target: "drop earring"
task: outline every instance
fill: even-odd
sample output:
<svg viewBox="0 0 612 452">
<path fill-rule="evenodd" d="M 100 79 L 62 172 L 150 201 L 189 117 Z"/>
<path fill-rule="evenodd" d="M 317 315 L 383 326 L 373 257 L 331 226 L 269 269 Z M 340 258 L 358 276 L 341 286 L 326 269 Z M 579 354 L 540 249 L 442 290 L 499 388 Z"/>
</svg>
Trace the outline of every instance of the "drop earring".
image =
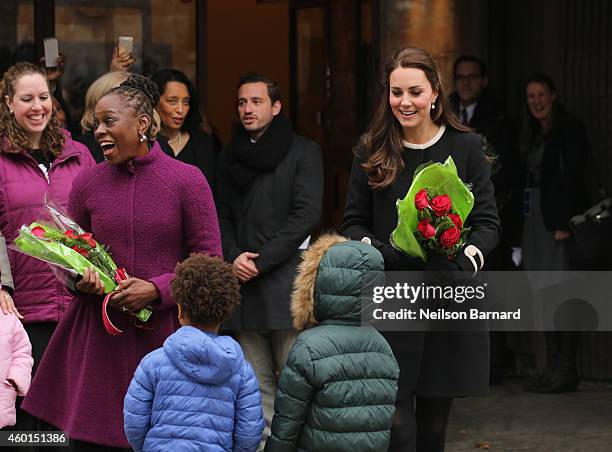
<svg viewBox="0 0 612 452">
<path fill-rule="evenodd" d="M 431 110 L 435 110 L 436 107 L 434 102 L 433 104 L 432 102 L 431 106 Z"/>
<path fill-rule="evenodd" d="M 146 135 L 145 134 L 141 134 L 140 139 L 140 141 L 141 143 L 146 141 L 147 139 Z"/>
</svg>

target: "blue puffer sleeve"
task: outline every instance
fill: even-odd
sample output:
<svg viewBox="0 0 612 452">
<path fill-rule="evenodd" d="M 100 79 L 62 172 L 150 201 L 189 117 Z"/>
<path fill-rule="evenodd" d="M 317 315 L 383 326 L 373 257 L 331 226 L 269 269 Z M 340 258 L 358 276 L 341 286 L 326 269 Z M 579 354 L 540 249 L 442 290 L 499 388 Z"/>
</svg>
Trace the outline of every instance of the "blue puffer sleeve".
<svg viewBox="0 0 612 452">
<path fill-rule="evenodd" d="M 233 451 L 255 451 L 261 440 L 264 424 L 261 395 L 259 389 L 259 383 L 249 363 L 245 361 L 242 370 L 242 382 L 238 392 L 235 404 L 234 434 L 233 441 Z"/>
<path fill-rule="evenodd" d="M 150 427 L 152 405 L 154 394 L 155 380 L 154 369 L 157 367 L 154 362 L 154 356 L 148 355 L 141 361 L 129 386 L 124 402 L 124 429 L 128 440 L 134 451 L 138 452 L 143 450 L 144 441 Z"/>
</svg>

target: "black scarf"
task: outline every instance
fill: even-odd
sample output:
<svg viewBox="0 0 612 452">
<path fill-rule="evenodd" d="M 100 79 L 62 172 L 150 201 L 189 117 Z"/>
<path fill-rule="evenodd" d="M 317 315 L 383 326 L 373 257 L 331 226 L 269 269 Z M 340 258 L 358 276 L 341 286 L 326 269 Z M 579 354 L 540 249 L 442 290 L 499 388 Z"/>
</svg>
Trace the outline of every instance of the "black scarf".
<svg viewBox="0 0 612 452">
<path fill-rule="evenodd" d="M 257 141 L 253 143 L 248 133 L 242 126 L 238 126 L 233 136 L 229 146 L 228 165 L 226 174 L 234 184 L 243 192 L 247 192 L 259 174 L 273 171 L 290 150 L 293 142 L 293 132 L 289 119 L 282 114 L 278 114 L 273 119 L 264 133 Z"/>
</svg>

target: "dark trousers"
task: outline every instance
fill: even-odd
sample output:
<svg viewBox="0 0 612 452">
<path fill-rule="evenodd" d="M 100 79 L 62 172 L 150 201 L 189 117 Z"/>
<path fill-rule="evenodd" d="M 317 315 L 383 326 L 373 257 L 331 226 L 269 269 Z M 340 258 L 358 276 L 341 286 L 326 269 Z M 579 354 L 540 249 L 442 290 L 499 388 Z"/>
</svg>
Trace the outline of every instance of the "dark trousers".
<svg viewBox="0 0 612 452">
<path fill-rule="evenodd" d="M 424 397 L 413 395 L 396 401 L 396 410 L 391 431 L 391 439 L 388 452 L 443 452 L 445 447 L 446 433 L 453 397 Z"/>
<path fill-rule="evenodd" d="M 555 372 L 566 375 L 576 375 L 577 371 L 576 367 L 577 353 L 580 336 L 580 332 L 555 331 L 545 332 L 547 355 L 547 361 L 545 373 L 551 374 Z"/>
</svg>

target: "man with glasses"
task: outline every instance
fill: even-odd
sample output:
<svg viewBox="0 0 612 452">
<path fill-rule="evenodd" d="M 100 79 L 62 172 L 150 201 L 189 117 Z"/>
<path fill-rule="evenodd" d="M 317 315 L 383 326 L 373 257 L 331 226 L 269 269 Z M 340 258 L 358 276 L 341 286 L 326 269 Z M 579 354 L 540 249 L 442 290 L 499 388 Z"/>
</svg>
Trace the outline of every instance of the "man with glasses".
<svg viewBox="0 0 612 452">
<path fill-rule="evenodd" d="M 521 196 L 516 185 L 518 171 L 520 167 L 520 154 L 516 138 L 517 134 L 513 123 L 498 106 L 488 89 L 487 66 L 483 60 L 473 55 L 462 55 L 454 62 L 453 75 L 455 91 L 449 95 L 450 104 L 462 123 L 483 136 L 483 145 L 488 155 L 494 157 L 492 164 L 492 179 L 495 189 L 496 199 L 502 224 L 502 238 L 497 248 L 487 256 L 487 270 L 515 270 L 517 263 L 512 260 L 512 246 L 520 246 L 520 235 L 521 231 L 520 214 L 516 214 L 516 204 L 520 205 Z M 509 364 L 504 345 L 505 338 L 502 333 L 493 333 L 491 339 L 491 382 L 495 383 L 500 381 Z"/>
<path fill-rule="evenodd" d="M 449 96 L 452 106 L 462 123 L 473 128 L 477 129 L 477 131 L 486 135 L 489 130 L 481 130 L 482 126 L 488 125 L 496 116 L 491 117 L 489 113 L 494 113 L 490 100 L 483 92 L 487 86 L 488 82 L 486 72 L 486 65 L 484 61 L 474 56 L 468 55 L 463 55 L 456 60 L 453 67 L 453 71 L 455 91 Z"/>
</svg>

